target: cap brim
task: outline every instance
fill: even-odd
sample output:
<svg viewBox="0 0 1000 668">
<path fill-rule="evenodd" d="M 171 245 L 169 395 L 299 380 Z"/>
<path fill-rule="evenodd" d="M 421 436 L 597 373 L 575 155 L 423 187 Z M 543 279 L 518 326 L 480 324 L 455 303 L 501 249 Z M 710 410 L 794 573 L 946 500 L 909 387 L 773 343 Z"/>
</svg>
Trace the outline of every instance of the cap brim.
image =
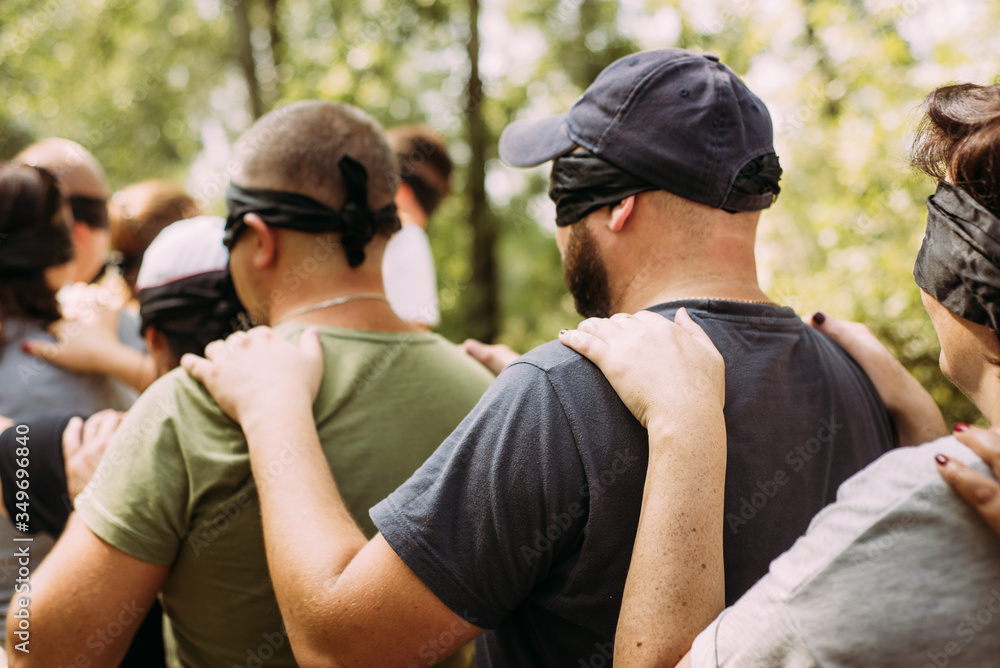
<svg viewBox="0 0 1000 668">
<path fill-rule="evenodd" d="M 576 143 L 568 134 L 566 122 L 566 113 L 541 119 L 515 121 L 506 127 L 499 140 L 499 153 L 502 160 L 509 165 L 515 167 L 530 167 L 538 165 L 566 153 L 575 147 Z"/>
</svg>

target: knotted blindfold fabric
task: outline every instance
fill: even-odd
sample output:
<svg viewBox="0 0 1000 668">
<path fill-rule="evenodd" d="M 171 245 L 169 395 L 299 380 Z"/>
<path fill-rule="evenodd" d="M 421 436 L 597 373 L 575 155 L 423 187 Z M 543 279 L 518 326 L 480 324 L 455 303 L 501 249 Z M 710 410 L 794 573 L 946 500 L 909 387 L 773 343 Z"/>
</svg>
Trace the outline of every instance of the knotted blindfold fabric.
<svg viewBox="0 0 1000 668">
<path fill-rule="evenodd" d="M 244 310 L 237 296 L 227 269 L 191 275 L 154 287 L 142 288 L 138 293 L 142 332 L 152 325 L 165 332 L 190 337 L 201 337 L 206 343 L 226 336 L 233 331 L 235 322 Z"/>
<path fill-rule="evenodd" d="M 65 264 L 74 258 L 74 252 L 70 230 L 62 225 L 56 225 L 49 227 L 20 229 L 14 233 L 6 235 L 0 234 L 0 275 L 27 274 L 37 272 L 49 267 Z"/>
<path fill-rule="evenodd" d="M 348 156 L 343 156 L 338 164 L 347 193 L 346 202 L 338 212 L 306 196 L 290 192 L 245 188 L 231 183 L 227 192 L 228 215 L 224 243 L 231 249 L 244 226 L 243 217 L 251 212 L 259 215 L 268 225 L 312 233 L 337 232 L 341 234 L 341 245 L 344 247 L 350 267 L 359 266 L 365 259 L 364 248 L 378 229 L 399 230 L 400 224 L 395 203 L 373 212 L 367 201 L 367 173 L 362 165 Z"/>
<path fill-rule="evenodd" d="M 97 229 L 109 229 L 109 220 L 107 206 L 107 202 L 102 199 L 97 199 L 80 196 L 67 197 L 73 214 L 74 220 L 86 223 L 90 228 Z"/>
<path fill-rule="evenodd" d="M 770 207 L 780 192 L 779 182 L 783 172 L 777 154 L 771 153 L 756 158 L 747 163 L 737 174 L 725 200 L 720 208 L 731 213 L 743 211 L 756 211 Z"/>
<path fill-rule="evenodd" d="M 927 230 L 914 269 L 915 281 L 923 290 L 953 313 L 973 322 L 1000 331 L 1000 227 L 1000 219 L 960 188 L 942 181 L 935 194 L 928 198 Z"/>
<path fill-rule="evenodd" d="M 556 204 L 556 224 L 561 227 L 577 223 L 590 213 L 606 206 L 614 206 L 629 196 L 659 188 L 622 170 L 608 162 L 587 151 L 576 151 L 554 159 L 550 179 L 549 197 Z"/>
</svg>

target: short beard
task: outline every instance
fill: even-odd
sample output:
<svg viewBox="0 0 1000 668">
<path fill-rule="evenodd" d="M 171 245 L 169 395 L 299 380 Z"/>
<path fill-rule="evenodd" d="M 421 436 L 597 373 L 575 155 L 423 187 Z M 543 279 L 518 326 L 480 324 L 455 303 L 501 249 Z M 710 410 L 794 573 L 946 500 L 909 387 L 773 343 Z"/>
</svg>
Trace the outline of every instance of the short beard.
<svg viewBox="0 0 1000 668">
<path fill-rule="evenodd" d="M 565 278 L 570 292 L 573 296 L 577 312 L 584 317 L 609 317 L 611 313 L 610 295 L 607 271 L 594 237 L 586 225 L 587 221 L 583 220 L 572 225 L 567 243 L 563 265 Z"/>
</svg>

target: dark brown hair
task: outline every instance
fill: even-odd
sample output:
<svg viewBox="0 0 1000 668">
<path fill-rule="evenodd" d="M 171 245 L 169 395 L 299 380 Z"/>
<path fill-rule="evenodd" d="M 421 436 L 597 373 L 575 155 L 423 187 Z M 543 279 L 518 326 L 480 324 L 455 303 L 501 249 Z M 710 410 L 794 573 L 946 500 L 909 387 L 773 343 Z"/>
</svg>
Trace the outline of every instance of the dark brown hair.
<svg viewBox="0 0 1000 668">
<path fill-rule="evenodd" d="M 196 216 L 201 212 L 193 199 L 182 189 L 170 181 L 158 180 L 149 180 L 126 187 L 112 196 L 109 212 L 112 248 L 122 255 L 121 267 L 124 280 L 134 292 L 136 280 L 144 252 L 160 232 L 171 223 Z"/>
<path fill-rule="evenodd" d="M 54 228 L 58 225 L 68 225 L 70 220 L 68 206 L 57 188 L 55 178 L 44 169 L 0 161 L 0 234 L 6 236 L 27 228 Z M 37 269 L 0 276 L 0 326 L 10 317 L 21 317 L 39 321 L 44 327 L 61 318 L 55 291 L 47 284 L 44 273 L 44 263 L 40 260 Z M 0 347 L 6 332 L 0 331 Z"/>
<path fill-rule="evenodd" d="M 934 178 L 947 180 L 964 190 L 995 215 L 1000 216 L 1000 85 L 986 86 L 965 83 L 945 86 L 934 90 L 925 101 L 926 115 L 920 125 L 914 142 L 912 161 L 915 166 Z"/>
<path fill-rule="evenodd" d="M 419 125 L 394 127 L 386 131 L 386 136 L 396 155 L 399 166 L 401 180 L 411 188 L 420 206 L 428 216 L 432 215 L 450 190 L 449 180 L 453 169 L 453 165 L 439 132 L 427 126 Z"/>
</svg>

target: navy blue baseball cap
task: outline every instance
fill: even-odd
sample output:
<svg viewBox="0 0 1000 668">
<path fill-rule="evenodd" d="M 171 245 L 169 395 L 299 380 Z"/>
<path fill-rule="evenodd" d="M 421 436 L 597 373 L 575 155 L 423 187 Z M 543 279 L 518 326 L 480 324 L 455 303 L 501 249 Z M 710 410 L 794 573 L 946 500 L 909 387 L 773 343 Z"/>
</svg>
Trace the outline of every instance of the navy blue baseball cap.
<svg viewBox="0 0 1000 668">
<path fill-rule="evenodd" d="M 620 59 L 605 68 L 567 113 L 542 119 L 513 121 L 503 132 L 498 146 L 502 160 L 515 168 L 534 166 L 561 156 L 580 146 L 622 170 L 657 187 L 687 199 L 713 207 L 744 211 L 767 209 L 774 200 L 774 193 L 750 194 L 730 192 L 740 170 L 759 157 L 774 154 L 772 121 L 764 103 L 717 56 L 670 48 L 640 52 Z"/>
</svg>

